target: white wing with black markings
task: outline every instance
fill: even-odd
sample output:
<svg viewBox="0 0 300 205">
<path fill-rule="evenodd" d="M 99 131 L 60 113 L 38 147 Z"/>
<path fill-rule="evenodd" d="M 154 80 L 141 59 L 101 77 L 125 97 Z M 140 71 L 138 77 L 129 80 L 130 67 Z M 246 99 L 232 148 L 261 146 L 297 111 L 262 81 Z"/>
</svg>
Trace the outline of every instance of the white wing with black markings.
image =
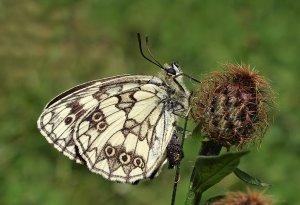
<svg viewBox="0 0 300 205">
<path fill-rule="evenodd" d="M 165 151 L 174 131 L 174 128 L 177 117 L 174 113 L 174 106 L 169 104 L 175 100 L 170 98 L 170 87 L 163 81 L 157 77 L 138 75 L 125 75 L 89 82 L 70 89 L 52 100 L 45 108 L 38 121 L 38 127 L 40 131 L 54 147 L 70 158 L 80 163 L 85 162 L 91 171 L 98 173 L 111 180 L 132 183 L 143 178 L 147 178 L 162 164 L 165 159 Z"/>
</svg>

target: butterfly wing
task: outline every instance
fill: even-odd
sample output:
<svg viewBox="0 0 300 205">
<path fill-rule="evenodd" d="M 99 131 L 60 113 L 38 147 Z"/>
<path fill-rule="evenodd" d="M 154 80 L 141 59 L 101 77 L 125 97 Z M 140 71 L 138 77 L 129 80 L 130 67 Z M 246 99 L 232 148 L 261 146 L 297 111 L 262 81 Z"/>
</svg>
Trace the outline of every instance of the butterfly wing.
<svg viewBox="0 0 300 205">
<path fill-rule="evenodd" d="M 55 148 L 71 159 L 79 163 L 83 162 L 76 148 L 73 136 L 76 124 L 81 121 L 83 117 L 93 109 L 98 106 L 100 101 L 102 100 L 121 93 L 127 90 L 138 88 L 141 84 L 145 84 L 153 78 L 151 76 L 131 75 L 125 75 L 123 76 L 119 76 L 88 82 L 75 87 L 61 94 L 48 103 L 37 122 L 38 128 L 43 136 L 46 138 L 49 143 L 53 144 Z"/>
<path fill-rule="evenodd" d="M 118 94 L 110 96 L 100 101 L 98 105 L 89 111 L 89 113 L 82 118 L 76 127 L 75 136 L 75 142 L 78 147 L 81 154 L 90 170 L 101 175 L 106 178 L 115 181 L 133 183 L 138 180 L 150 177 L 163 163 L 165 159 L 165 151 L 174 131 L 176 118 L 172 111 L 166 107 L 167 105 L 166 100 L 169 96 L 166 85 L 158 78 L 151 77 L 146 83 L 142 83 L 137 87 Z"/>
</svg>

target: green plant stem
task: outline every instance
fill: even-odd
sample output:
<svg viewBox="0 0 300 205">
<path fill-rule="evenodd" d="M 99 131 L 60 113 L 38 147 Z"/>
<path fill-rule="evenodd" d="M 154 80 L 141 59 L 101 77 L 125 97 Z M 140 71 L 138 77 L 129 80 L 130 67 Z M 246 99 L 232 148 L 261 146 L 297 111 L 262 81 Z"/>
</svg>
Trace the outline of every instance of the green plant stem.
<svg viewBox="0 0 300 205">
<path fill-rule="evenodd" d="M 219 155 L 219 154 L 221 150 L 222 146 L 212 141 L 204 141 L 206 142 L 202 142 L 202 145 L 200 149 L 198 154 L 201 155 L 207 156 L 212 155 Z M 193 194 L 194 198 L 194 205 L 199 205 L 201 200 L 202 194 L 201 192 L 197 192 Z M 192 173 L 190 181 L 192 182 L 194 181 L 195 173 L 195 168 L 194 168 Z"/>
<path fill-rule="evenodd" d="M 180 167 L 181 161 L 180 161 L 177 166 L 175 176 L 173 187 L 173 189 L 171 201 L 171 205 L 174 205 L 175 203 L 177 187 L 179 180 L 180 171 Z M 183 129 L 182 137 L 181 146 L 181 150 L 183 150 L 184 143 L 185 141 L 186 131 L 188 119 L 188 114 L 185 118 L 184 131 Z"/>
</svg>

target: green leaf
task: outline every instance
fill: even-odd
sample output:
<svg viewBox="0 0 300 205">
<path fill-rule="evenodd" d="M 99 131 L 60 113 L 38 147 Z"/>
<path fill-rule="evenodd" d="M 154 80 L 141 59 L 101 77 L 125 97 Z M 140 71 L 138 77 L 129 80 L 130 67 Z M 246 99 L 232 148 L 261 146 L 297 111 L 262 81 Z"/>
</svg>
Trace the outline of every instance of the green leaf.
<svg viewBox="0 0 300 205">
<path fill-rule="evenodd" d="M 240 161 L 240 158 L 248 152 L 238 152 L 236 153 L 227 153 L 223 155 L 215 156 L 199 156 L 196 161 L 195 166 L 195 179 L 192 183 L 191 185 L 192 190 L 203 192 L 212 186 L 217 183 L 226 176 L 235 170 L 235 169 L 238 165 Z"/>
<path fill-rule="evenodd" d="M 200 124 L 199 122 L 198 125 L 192 130 L 191 134 L 194 140 L 195 139 L 198 141 L 202 141 L 204 140 L 204 136 L 202 135 L 203 133 L 201 132 L 202 126 L 201 122 Z"/>
<path fill-rule="evenodd" d="M 200 122 L 194 129 L 192 132 L 192 135 L 198 136 L 202 136 L 201 135 L 202 124 Z"/>
<path fill-rule="evenodd" d="M 238 178 L 247 183 L 253 185 L 264 187 L 270 186 L 272 185 L 263 182 L 257 178 L 252 176 L 251 176 L 245 172 L 237 168 L 234 171 L 234 173 Z"/>
<path fill-rule="evenodd" d="M 196 160 L 195 165 L 194 171 L 191 179 L 190 186 L 186 201 L 186 205 L 189 204 L 197 204 L 201 197 L 197 196 L 197 195 L 201 194 L 206 190 L 220 181 L 226 176 L 235 170 L 239 163 L 241 157 L 248 153 L 248 151 L 243 151 L 245 152 L 227 153 L 222 155 L 216 156 L 198 156 Z"/>
</svg>

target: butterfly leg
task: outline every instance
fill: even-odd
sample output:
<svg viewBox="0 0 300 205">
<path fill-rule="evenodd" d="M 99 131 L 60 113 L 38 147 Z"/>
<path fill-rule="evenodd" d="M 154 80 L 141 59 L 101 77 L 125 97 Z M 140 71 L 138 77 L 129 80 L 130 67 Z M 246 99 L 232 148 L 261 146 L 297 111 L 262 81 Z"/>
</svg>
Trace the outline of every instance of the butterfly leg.
<svg viewBox="0 0 300 205">
<path fill-rule="evenodd" d="M 176 126 L 177 131 L 181 134 L 183 134 L 184 132 L 184 128 L 180 127 L 181 126 Z M 192 134 L 192 132 L 188 130 L 185 130 L 185 134 L 187 136 L 193 135 Z"/>
</svg>

